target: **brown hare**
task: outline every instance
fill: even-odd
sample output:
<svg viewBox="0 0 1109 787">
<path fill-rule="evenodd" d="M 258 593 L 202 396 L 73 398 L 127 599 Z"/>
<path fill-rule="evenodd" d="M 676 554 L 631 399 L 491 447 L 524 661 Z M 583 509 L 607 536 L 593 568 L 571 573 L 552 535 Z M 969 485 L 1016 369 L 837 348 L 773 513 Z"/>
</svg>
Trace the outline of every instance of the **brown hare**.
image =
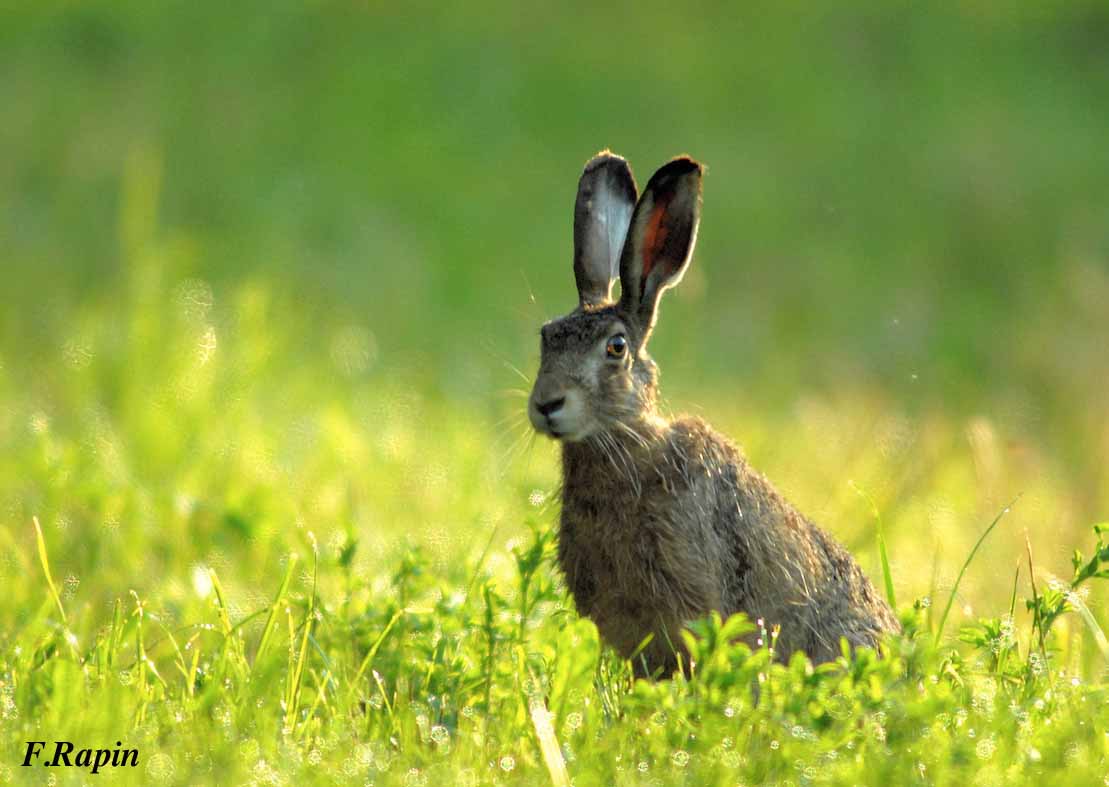
<svg viewBox="0 0 1109 787">
<path fill-rule="evenodd" d="M 541 364 L 528 405 L 533 428 L 562 442 L 562 504 L 558 559 L 579 611 L 595 622 L 603 638 L 626 658 L 650 635 L 654 636 L 636 659 L 638 671 L 674 670 L 682 626 L 715 610 L 725 616 L 741 611 L 780 630 L 775 653 L 784 660 L 799 649 L 819 663 L 839 656 L 841 637 L 854 646 L 875 646 L 882 633 L 899 628 L 893 613 L 846 550 L 796 510 L 740 454 L 736 447 L 697 417 L 664 418 L 657 407 L 657 367 L 646 351 L 663 291 L 679 282 L 688 266 L 697 237 L 701 198 L 702 165 L 687 157 L 674 158 L 652 175 L 641 198 L 626 160 L 605 151 L 588 162 L 579 182 L 574 215 L 574 272 L 580 303 L 574 311 L 541 327 Z M 620 301 L 611 300 L 612 284 L 620 278 Z"/>
</svg>

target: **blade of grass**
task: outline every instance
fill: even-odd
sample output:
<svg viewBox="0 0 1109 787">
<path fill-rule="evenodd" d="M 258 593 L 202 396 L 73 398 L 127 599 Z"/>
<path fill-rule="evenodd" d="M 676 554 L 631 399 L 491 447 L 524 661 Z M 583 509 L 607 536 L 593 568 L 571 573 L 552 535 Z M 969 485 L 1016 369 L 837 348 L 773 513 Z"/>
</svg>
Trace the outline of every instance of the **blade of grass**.
<svg viewBox="0 0 1109 787">
<path fill-rule="evenodd" d="M 539 744 L 540 751 L 545 765 L 555 787 L 569 787 L 570 782 L 564 758 L 551 722 L 551 714 L 540 696 L 535 696 L 529 702 L 529 713 Z"/>
<path fill-rule="evenodd" d="M 314 549 L 315 554 L 312 591 L 304 624 L 304 629 L 297 658 L 291 672 L 289 679 L 285 723 L 285 729 L 291 732 L 295 729 L 296 718 L 298 710 L 302 683 L 307 657 L 310 633 L 315 616 L 315 612 L 318 572 L 318 550 Z"/>
<path fill-rule="evenodd" d="M 1019 494 L 1014 500 L 1002 509 L 978 539 L 961 568 L 957 576 L 946 604 L 936 632 L 934 642 L 939 643 L 942 637 L 946 622 L 962 579 L 970 564 L 984 541 L 1005 515 L 1019 499 Z"/>
<path fill-rule="evenodd" d="M 860 497 L 864 499 L 870 507 L 875 520 L 877 542 L 883 574 L 884 585 L 888 603 L 896 613 L 897 607 L 891 572 L 886 545 L 882 520 L 879 510 L 874 500 L 859 486 L 853 481 L 848 481 L 848 483 Z"/>
<path fill-rule="evenodd" d="M 1043 621 L 1041 616 L 1042 610 L 1040 605 L 1039 596 L 1036 585 L 1030 537 L 1025 532 L 1026 552 L 1030 576 L 1030 582 L 1033 598 L 1033 616 L 1031 638 L 1029 649 L 1029 658 L 1030 662 L 1037 640 L 1037 633 L 1041 656 L 1046 660 L 1046 651 Z"/>
<path fill-rule="evenodd" d="M 46 579 L 49 590 L 55 602 L 60 614 L 63 624 L 68 625 L 67 617 L 59 594 L 51 574 L 48 557 L 47 549 L 43 533 L 37 516 L 33 516 L 33 521 L 36 537 L 37 547 L 39 559 Z"/>
<path fill-rule="evenodd" d="M 1093 635 L 1095 643 L 1098 647 L 1104 659 L 1109 663 L 1109 640 L 1100 626 L 1087 606 L 1075 592 L 1069 595 L 1068 601 L 1076 610 L 1080 615 Z"/>
<path fill-rule="evenodd" d="M 371 666 L 376 655 L 381 646 L 401 616 L 404 610 L 398 610 L 392 617 L 377 638 L 364 658 L 358 670 L 352 683 L 353 686 L 358 686 L 367 669 Z"/>
<path fill-rule="evenodd" d="M 276 596 L 270 608 L 262 634 L 260 638 L 251 669 L 253 673 L 265 651 L 276 624 L 277 615 L 289 586 L 297 561 L 296 553 L 290 553 L 288 562 L 287 569 Z"/>
<path fill-rule="evenodd" d="M 938 574 L 940 554 L 939 544 L 937 543 L 933 554 L 933 558 L 929 582 L 929 586 L 927 598 L 929 602 L 927 606 L 927 630 L 930 632 L 934 631 L 934 619 L 936 606 Z"/>
<path fill-rule="evenodd" d="M 221 627 L 225 637 L 230 637 L 234 631 L 227 608 L 226 597 L 220 580 L 214 569 L 209 568 L 208 571 L 216 597 L 217 605 Z"/>
<path fill-rule="evenodd" d="M 247 662 L 241 637 L 236 633 L 236 626 L 232 624 L 228 605 L 227 596 L 217 574 L 212 567 L 208 571 L 216 597 L 220 625 L 223 635 L 223 644 L 222 653 L 228 665 L 234 669 L 240 675 L 249 675 L 251 665 Z"/>
</svg>

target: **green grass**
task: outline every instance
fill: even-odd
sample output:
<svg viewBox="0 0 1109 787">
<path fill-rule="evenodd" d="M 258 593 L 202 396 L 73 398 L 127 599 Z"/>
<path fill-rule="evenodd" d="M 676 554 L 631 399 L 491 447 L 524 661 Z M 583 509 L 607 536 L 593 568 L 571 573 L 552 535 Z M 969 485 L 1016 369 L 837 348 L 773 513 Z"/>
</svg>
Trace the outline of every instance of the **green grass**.
<svg viewBox="0 0 1109 787">
<path fill-rule="evenodd" d="M 406 9 L 334 3 L 90 3 L 9 8 L 0 19 L 0 733 L 0 783 L 44 783 L 50 771 L 18 768 L 27 739 L 139 748 L 141 767 L 114 774 L 52 773 L 60 783 L 299 783 L 810 784 L 1102 784 L 1109 765 L 1104 527 L 1108 506 L 1109 254 L 1109 67 L 1104 4 L 947 7 L 860 2 L 815 12 L 702 3 L 677 19 L 673 4 L 619 11 L 561 5 L 523 18 L 504 6 Z M 638 683 L 574 611 L 554 567 L 557 453 L 529 435 L 523 412 L 541 322 L 573 305 L 569 222 L 577 167 L 605 145 L 629 156 L 641 181 L 669 155 L 689 151 L 709 164 L 700 246 L 688 277 L 667 297 L 653 344 L 668 408 L 705 415 L 802 509 L 844 542 L 899 610 L 907 631 L 882 650 L 816 668 L 727 644 L 742 620 L 696 623 L 693 677 Z"/>
<path fill-rule="evenodd" d="M 935 642 L 921 602 L 901 614 L 905 632 L 884 642 L 881 657 L 868 649 L 815 668 L 800 654 L 787 665 L 772 662 L 774 634 L 763 631 L 765 645 L 754 651 L 732 642 L 753 625 L 742 617 L 699 621 L 685 637 L 694 663 L 691 677 L 654 682 L 633 679 L 631 667 L 603 649 L 593 624 L 574 615 L 551 569 L 555 537 L 530 516 L 531 536 L 510 549 L 513 561 L 500 580 L 464 559 L 439 570 L 420 549 L 409 550 L 375 594 L 320 594 L 320 577 L 350 586 L 351 543 L 320 548 L 309 533 L 312 568 L 293 583 L 296 556 L 288 556 L 284 579 L 270 604 L 236 613 L 215 569 L 195 569 L 184 610 L 155 609 L 135 592 L 102 620 L 70 627 L 36 520 L 44 599 L 3 653 L 4 763 L 18 762 L 25 738 L 53 737 L 111 747 L 114 737 L 141 751 L 141 770 L 116 772 L 115 780 L 139 783 L 295 783 L 360 781 L 384 784 L 443 783 L 665 784 L 830 783 L 1098 783 L 1105 774 L 1109 698 L 1103 683 L 1089 684 L 1065 666 L 1072 655 L 1051 631 L 1057 616 L 1083 604 L 1076 595 L 1085 580 L 1109 576 L 1109 546 L 1099 528 L 1097 549 L 1089 561 L 1076 554 L 1073 585 L 1029 602 L 1035 624 L 1027 639 L 1016 632 L 1013 613 L 963 629 L 969 654 Z M 4 764 L 0 776 L 30 778 Z"/>
<path fill-rule="evenodd" d="M 491 412 L 423 395 L 408 380 L 350 375 L 347 354 L 288 359 L 281 350 L 304 327 L 291 305 L 279 321 L 266 318 L 272 294 L 251 282 L 226 293 L 222 308 L 198 282 L 174 279 L 155 243 L 129 260 L 129 300 L 91 305 L 91 346 L 110 348 L 53 370 L 51 409 L 42 408 L 40 381 L 5 377 L 7 451 L 0 460 L 0 490 L 15 503 L 3 528 L 5 622 L 0 639 L 0 778 L 38 781 L 43 772 L 19 769 L 26 740 L 63 739 L 105 748 L 119 740 L 140 751 L 140 768 L 113 777 L 137 783 L 327 782 L 632 784 L 839 783 L 1097 783 L 1107 768 L 1109 713 L 1096 581 L 1109 573 L 1109 548 L 1100 529 L 1092 557 L 1075 556 L 1073 586 L 1038 575 L 1012 592 L 1030 599 L 1028 613 L 1009 601 L 1010 589 L 963 591 L 975 576 L 990 576 L 991 544 L 1017 536 L 999 514 L 979 535 L 952 584 L 930 591 L 906 553 L 921 535 L 898 533 L 879 562 L 869 524 L 856 531 L 864 564 L 915 603 L 901 610 L 906 633 L 873 652 L 814 668 L 803 659 L 773 665 L 771 631 L 757 651 L 729 643 L 749 622 L 702 620 L 690 635 L 694 675 L 655 683 L 633 680 L 632 669 L 600 644 L 593 624 L 577 617 L 553 566 L 556 510 L 552 457 L 517 423 L 522 400 L 513 394 L 501 405 L 510 426 L 498 426 Z M 881 506 L 897 510 L 900 496 L 968 494 L 970 458 L 914 446 L 927 468 Z M 889 456 L 846 444 L 832 457 L 873 486 Z M 965 615 L 959 644 L 942 636 L 950 612 L 972 602 L 982 611 Z M 858 484 L 832 483 L 840 513 L 856 512 Z M 799 438 L 805 419 L 747 432 L 767 441 L 780 429 Z M 917 515 L 902 511 L 878 525 L 887 534 Z M 212 338 L 212 325 L 235 325 L 227 337 Z M 881 505 L 867 497 L 862 522 Z"/>
</svg>

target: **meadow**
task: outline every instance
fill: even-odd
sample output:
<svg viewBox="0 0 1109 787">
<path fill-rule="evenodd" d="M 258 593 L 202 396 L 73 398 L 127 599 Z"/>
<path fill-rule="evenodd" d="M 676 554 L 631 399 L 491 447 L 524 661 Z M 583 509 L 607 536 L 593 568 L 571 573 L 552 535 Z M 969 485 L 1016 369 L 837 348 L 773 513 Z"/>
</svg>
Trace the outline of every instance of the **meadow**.
<svg viewBox="0 0 1109 787">
<path fill-rule="evenodd" d="M 825 9 L 637 6 L 634 11 L 567 5 L 527 14 L 496 5 L 405 6 L 332 3 L 95 3 L 12 6 L 0 20 L 0 783 L 305 784 L 1105 784 L 1109 766 L 1109 582 L 1109 352 L 1109 17 L 1102 3 L 914 5 L 859 2 Z M 557 534 L 557 447 L 531 435 L 523 410 L 542 322 L 574 306 L 569 227 L 579 166 L 603 146 L 628 156 L 640 180 L 671 155 L 687 151 L 708 163 L 702 231 L 690 274 L 666 299 L 652 345 L 668 410 L 703 414 L 806 513 L 846 544 L 900 612 L 905 634 L 834 664 L 774 663 L 772 629 L 754 651 L 730 641 L 754 621 L 699 621 L 689 635 L 697 663 L 689 677 L 639 682 L 575 612 L 552 560 Z M 139 767 L 89 771 L 21 766 L 28 739 L 139 749 Z"/>
</svg>

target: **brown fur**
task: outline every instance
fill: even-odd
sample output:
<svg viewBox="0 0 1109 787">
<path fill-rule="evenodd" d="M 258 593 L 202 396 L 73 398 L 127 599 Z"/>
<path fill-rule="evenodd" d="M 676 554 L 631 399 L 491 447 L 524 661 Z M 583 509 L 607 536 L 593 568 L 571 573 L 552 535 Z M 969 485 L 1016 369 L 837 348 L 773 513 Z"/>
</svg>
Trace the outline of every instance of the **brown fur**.
<svg viewBox="0 0 1109 787">
<path fill-rule="evenodd" d="M 648 204 L 647 230 L 636 232 L 638 207 L 622 257 L 642 260 L 642 270 L 632 270 L 633 283 L 648 282 L 641 300 L 623 298 L 618 305 L 597 303 L 586 295 L 608 290 L 609 281 L 579 282 L 582 305 L 572 313 L 543 327 L 541 365 L 528 409 L 536 428 L 563 439 L 561 525 L 558 558 L 578 610 L 596 623 L 604 639 L 626 658 L 651 634 L 652 640 L 642 654 L 648 670 L 675 668 L 684 625 L 715 610 L 726 616 L 739 611 L 781 630 L 776 652 L 783 660 L 799 649 L 820 663 L 839 656 L 841 636 L 853 646 L 875 646 L 882 633 L 898 629 L 896 618 L 846 550 L 797 511 L 740 454 L 734 445 L 699 419 L 684 417 L 668 422 L 657 409 L 657 368 L 645 350 L 662 290 L 679 279 L 691 254 L 699 217 L 700 166 L 682 158 L 676 186 L 670 164 L 653 177 L 638 205 Z M 670 202 L 686 207 L 664 218 L 686 245 L 660 259 L 656 230 Z M 607 353 L 607 343 L 615 334 L 627 338 L 627 353 L 620 358 Z M 658 260 L 669 279 L 647 278 L 653 263 Z M 593 260 L 589 270 L 608 271 L 607 260 Z M 567 402 L 552 410 L 550 403 Z"/>
</svg>

